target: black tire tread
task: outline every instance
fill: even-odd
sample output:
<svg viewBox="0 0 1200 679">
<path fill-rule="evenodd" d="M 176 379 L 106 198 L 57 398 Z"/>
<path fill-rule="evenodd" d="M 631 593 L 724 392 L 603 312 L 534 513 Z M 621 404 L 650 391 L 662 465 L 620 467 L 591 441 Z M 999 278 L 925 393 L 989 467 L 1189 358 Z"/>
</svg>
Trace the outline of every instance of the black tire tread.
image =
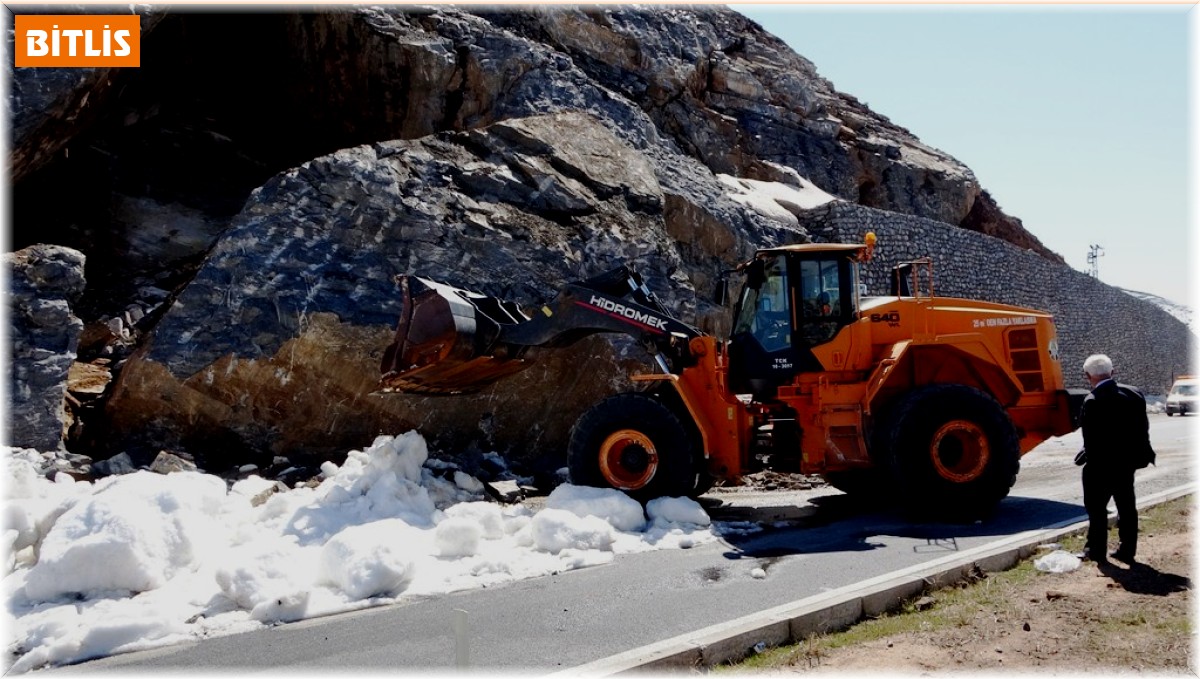
<svg viewBox="0 0 1200 679">
<path fill-rule="evenodd" d="M 925 514 L 934 513 L 950 519 L 973 518 L 990 511 L 1010 492 L 1020 467 L 1019 437 L 1003 406 L 989 394 L 973 387 L 954 384 L 937 384 L 916 389 L 902 398 L 887 418 L 886 430 L 881 433 L 886 446 L 896 490 L 907 507 Z M 991 445 L 992 455 L 988 465 L 981 477 L 968 483 L 956 484 L 939 477 L 926 460 L 927 444 L 920 445 L 926 431 L 952 418 L 972 420 L 984 429 Z"/>
<path fill-rule="evenodd" d="M 644 488 L 625 492 L 641 502 L 664 496 L 696 496 L 698 488 L 695 437 L 681 418 L 668 406 L 654 397 L 640 393 L 623 393 L 606 398 L 585 412 L 572 428 L 568 449 L 568 466 L 573 484 L 597 487 L 611 487 L 600 472 L 598 457 L 599 444 L 610 434 L 619 429 L 629 428 L 643 432 L 653 441 L 659 455 L 659 470 Z"/>
</svg>

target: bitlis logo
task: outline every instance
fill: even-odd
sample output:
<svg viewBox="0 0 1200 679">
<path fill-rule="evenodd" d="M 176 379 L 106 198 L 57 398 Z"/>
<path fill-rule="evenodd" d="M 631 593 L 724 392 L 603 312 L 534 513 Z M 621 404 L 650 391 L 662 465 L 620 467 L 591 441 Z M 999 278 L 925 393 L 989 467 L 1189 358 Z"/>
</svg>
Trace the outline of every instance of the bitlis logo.
<svg viewBox="0 0 1200 679">
<path fill-rule="evenodd" d="M 140 18 L 136 15 L 79 15 L 15 15 L 14 20 L 14 66 L 19 67 L 140 67 Z"/>
</svg>

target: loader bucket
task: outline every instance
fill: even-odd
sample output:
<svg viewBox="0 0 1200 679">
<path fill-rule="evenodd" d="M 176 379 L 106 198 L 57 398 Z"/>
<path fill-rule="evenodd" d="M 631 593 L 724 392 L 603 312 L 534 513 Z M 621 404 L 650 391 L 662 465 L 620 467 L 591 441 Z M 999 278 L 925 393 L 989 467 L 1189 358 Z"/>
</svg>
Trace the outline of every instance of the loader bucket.
<svg viewBox="0 0 1200 679">
<path fill-rule="evenodd" d="M 476 392 L 498 380 L 528 367 L 530 362 L 521 356 L 525 348 L 505 344 L 497 341 L 501 326 L 524 322 L 529 319 L 515 304 L 422 278 L 404 275 L 397 278 L 401 291 L 401 314 L 394 341 L 385 351 L 381 366 L 380 391 L 425 394 L 460 394 Z"/>
</svg>

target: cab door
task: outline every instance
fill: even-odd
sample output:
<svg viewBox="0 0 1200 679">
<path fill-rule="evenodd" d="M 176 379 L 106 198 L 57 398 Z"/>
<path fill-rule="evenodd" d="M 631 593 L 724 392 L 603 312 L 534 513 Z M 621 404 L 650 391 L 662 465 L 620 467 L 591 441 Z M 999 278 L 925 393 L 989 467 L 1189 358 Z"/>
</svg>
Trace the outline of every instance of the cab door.
<svg viewBox="0 0 1200 679">
<path fill-rule="evenodd" d="M 794 304 L 795 292 L 788 269 L 788 261 L 785 256 L 778 255 L 755 260 L 747 269 L 747 279 L 735 311 L 735 318 L 729 342 L 730 385 L 735 393 L 750 393 L 760 396 L 773 396 L 776 387 L 789 381 L 796 371 L 797 361 L 794 332 L 796 321 Z"/>
<path fill-rule="evenodd" d="M 735 311 L 735 320 L 730 339 L 730 386 L 737 393 L 750 393 L 763 398 L 773 397 L 778 386 L 790 382 L 797 373 L 827 370 L 813 354 L 812 348 L 832 341 L 843 327 L 856 320 L 858 303 L 857 270 L 853 260 L 844 253 L 791 252 L 762 256 L 747 267 L 747 280 Z"/>
<path fill-rule="evenodd" d="M 795 257 L 792 265 L 797 304 L 796 347 L 805 371 L 823 370 L 809 349 L 833 340 L 843 326 L 856 319 L 857 294 L 856 270 L 852 262 L 844 256 L 811 256 Z"/>
</svg>

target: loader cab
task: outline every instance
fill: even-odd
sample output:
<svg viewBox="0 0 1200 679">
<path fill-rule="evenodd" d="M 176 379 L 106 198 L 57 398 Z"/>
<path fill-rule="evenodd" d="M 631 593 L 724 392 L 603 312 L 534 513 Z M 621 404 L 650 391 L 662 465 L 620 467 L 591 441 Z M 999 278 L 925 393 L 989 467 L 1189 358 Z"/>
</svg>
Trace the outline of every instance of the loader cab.
<svg viewBox="0 0 1200 679">
<path fill-rule="evenodd" d="M 772 398 L 777 387 L 790 381 L 796 373 L 825 370 L 813 354 L 812 348 L 831 341 L 843 327 L 858 318 L 857 255 L 862 245 L 804 244 L 761 250 L 745 267 L 746 281 L 734 310 L 734 321 L 729 343 L 730 386 L 737 393 L 750 393 L 763 398 Z"/>
</svg>

